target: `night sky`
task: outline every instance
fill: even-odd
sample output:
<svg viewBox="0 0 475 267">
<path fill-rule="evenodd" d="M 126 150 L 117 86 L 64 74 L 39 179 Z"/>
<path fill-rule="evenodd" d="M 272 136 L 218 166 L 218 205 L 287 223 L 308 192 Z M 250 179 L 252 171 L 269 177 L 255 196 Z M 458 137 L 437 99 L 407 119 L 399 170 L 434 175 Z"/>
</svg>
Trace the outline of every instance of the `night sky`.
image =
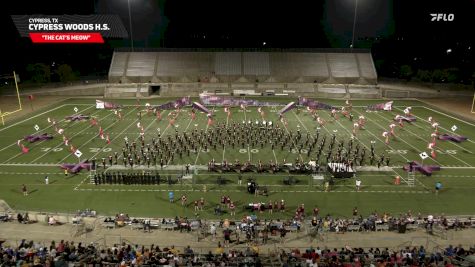
<svg viewBox="0 0 475 267">
<path fill-rule="evenodd" d="M 181 48 L 347 48 L 351 45 L 355 0 L 270 1 L 266 0 L 215 1 L 173 0 L 130 0 L 135 49 L 160 47 Z M 355 36 L 355 47 L 371 49 L 375 60 L 385 60 L 400 64 L 410 63 L 427 69 L 432 66 L 468 68 L 473 70 L 474 56 L 474 30 L 475 0 L 430 1 L 424 0 L 358 0 Z M 3 32 L 1 56 L 0 75 L 15 69 L 21 73 L 28 63 L 67 63 L 84 75 L 106 75 L 113 49 L 130 46 L 130 40 L 106 40 L 105 44 L 98 45 L 92 44 L 75 45 L 67 44 L 32 44 L 28 38 L 20 38 L 9 16 L 13 14 L 118 14 L 129 30 L 127 0 L 49 1 L 19 1 L 1 1 L 1 20 Z M 455 13 L 455 20 L 451 22 L 431 22 L 429 13 Z M 450 48 L 453 52 L 447 57 L 446 50 Z"/>
</svg>

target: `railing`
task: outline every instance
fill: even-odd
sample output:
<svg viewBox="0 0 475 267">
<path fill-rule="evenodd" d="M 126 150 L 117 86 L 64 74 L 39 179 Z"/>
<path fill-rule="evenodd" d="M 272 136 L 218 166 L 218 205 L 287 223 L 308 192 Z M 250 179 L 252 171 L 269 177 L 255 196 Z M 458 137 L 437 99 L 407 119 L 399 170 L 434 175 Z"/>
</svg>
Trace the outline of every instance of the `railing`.
<svg viewBox="0 0 475 267">
<path fill-rule="evenodd" d="M 352 48 L 354 49 L 348 48 L 134 48 L 134 52 L 301 52 L 324 53 L 370 53 L 370 49 Z M 132 52 L 131 48 L 123 47 L 125 48 L 117 48 L 113 51 L 118 52 Z"/>
<path fill-rule="evenodd" d="M 283 244 L 273 243 L 273 246 L 263 249 L 258 247 L 259 261 L 265 261 L 264 266 L 272 266 L 276 264 L 280 266 L 290 258 L 297 262 L 304 262 L 305 258 L 302 257 L 306 250 L 316 248 L 310 245 L 305 247 L 295 246 L 290 247 Z M 87 257 L 91 258 L 102 249 L 107 249 L 115 247 L 129 246 L 134 246 L 137 244 L 119 235 L 104 235 L 104 237 L 97 239 L 91 243 L 96 248 L 96 252 L 82 255 L 81 259 Z M 431 240 L 430 239 L 425 247 L 427 251 L 426 258 L 432 253 L 439 254 L 445 259 L 450 260 L 454 265 L 459 266 L 466 260 L 462 257 L 457 256 L 449 257 L 445 255 L 445 249 L 441 247 L 438 243 Z M 220 256 L 216 252 L 217 246 L 202 246 L 198 247 L 192 247 L 193 255 L 197 256 L 200 262 L 209 262 L 208 256 L 210 256 L 212 261 L 216 260 L 220 261 Z M 234 262 L 242 262 L 246 259 L 251 261 L 257 259 L 257 253 L 254 253 L 250 256 L 239 256 L 228 262 L 227 266 L 235 266 Z M 412 250 L 415 248 L 410 240 L 390 249 L 391 253 L 403 250 L 408 247 Z M 250 247 L 244 244 L 243 246 L 234 246 L 230 248 L 223 248 L 224 253 L 229 253 L 232 251 L 245 253 Z M 364 251 L 361 255 L 360 252 L 354 251 L 350 248 L 345 253 L 351 252 L 353 256 L 364 259 L 370 247 L 360 247 Z M 192 254 L 185 254 L 186 246 L 173 246 L 177 256 L 186 257 Z M 172 249 L 172 245 L 165 245 L 155 243 L 155 247 L 159 246 L 163 250 L 157 254 L 165 257 L 166 252 L 162 251 L 166 248 Z M 47 248 L 52 242 L 44 240 L 40 241 L 36 240 L 35 243 Z M 18 240 L 8 240 L 10 245 L 16 244 L 17 248 L 22 241 Z M 322 254 L 320 266 L 327 266 L 326 257 Z M 298 249 L 300 252 L 300 256 L 291 256 L 292 251 Z M 150 244 L 139 243 L 140 247 L 150 248 Z M 431 250 L 430 244 L 434 245 Z M 385 248 L 380 247 L 382 252 Z M 101 265 L 106 266 L 107 262 Z M 377 247 L 371 247 L 373 250 Z M 327 250 L 326 247 L 321 249 Z M 285 254 L 284 258 L 280 257 Z M 107 242 L 111 240 L 114 242 Z M 376 261 L 378 257 L 373 260 Z"/>
</svg>

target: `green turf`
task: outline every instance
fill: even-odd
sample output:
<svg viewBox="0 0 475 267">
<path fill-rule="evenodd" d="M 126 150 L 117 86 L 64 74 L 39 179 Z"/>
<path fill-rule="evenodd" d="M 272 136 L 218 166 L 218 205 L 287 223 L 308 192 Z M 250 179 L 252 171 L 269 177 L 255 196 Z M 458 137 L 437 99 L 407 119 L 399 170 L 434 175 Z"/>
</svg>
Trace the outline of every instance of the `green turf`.
<svg viewBox="0 0 475 267">
<path fill-rule="evenodd" d="M 358 176 L 363 182 L 362 192 L 354 193 L 354 179 L 338 181 L 329 192 L 324 192 L 309 176 L 293 175 L 298 181 L 297 185 L 285 186 L 282 181 L 288 174 L 244 174 L 244 183 L 251 175 L 259 184 L 268 186 L 270 197 L 247 195 L 244 186 L 237 185 L 237 174 L 222 174 L 227 182 L 222 186 L 216 185 L 217 174 L 201 171 L 190 181 L 174 185 L 127 186 L 123 185 L 90 185 L 86 173 L 65 177 L 59 166 L 46 166 L 79 161 L 61 142 L 61 136 L 56 135 L 53 140 L 26 145 L 30 148 L 29 154 L 22 154 L 15 142 L 25 135 L 35 133 L 34 126 L 39 125 L 40 133 L 54 133 L 47 121 L 48 117 L 56 119 L 77 148 L 83 153 L 82 158 L 105 157 L 115 151 L 120 151 L 125 135 L 131 140 L 139 136 L 137 111 L 135 107 L 135 100 L 117 100 L 127 106 L 123 109 L 124 119 L 119 122 L 111 111 L 94 109 L 93 99 L 70 99 L 37 111 L 29 117 L 19 118 L 0 128 L 0 197 L 17 209 L 56 212 L 73 212 L 78 209 L 92 208 L 103 214 L 112 214 L 123 212 L 135 215 L 160 217 L 178 215 L 195 216 L 191 201 L 203 197 L 207 200 L 206 210 L 200 213 L 200 217 L 214 217 L 213 208 L 224 193 L 238 204 L 238 217 L 248 213 L 242 207 L 250 202 L 285 200 L 288 206 L 286 213 L 261 215 L 268 217 L 289 217 L 298 205 L 304 202 L 308 210 L 318 205 L 323 213 L 348 216 L 355 205 L 364 215 L 374 211 L 396 213 L 411 211 L 424 213 L 473 214 L 475 197 L 472 193 L 475 188 L 475 143 L 471 140 L 458 144 L 447 141 L 438 141 L 438 158 L 426 159 L 423 164 L 439 164 L 444 168 L 430 177 L 417 175 L 416 187 L 408 187 L 404 182 L 398 186 L 393 185 L 393 177 L 400 174 L 405 180 L 407 176 L 401 168 L 409 160 L 420 160 L 418 154 L 426 150 L 432 129 L 426 119 L 432 115 L 441 125 L 440 133 L 449 133 L 453 124 L 459 126 L 455 133 L 472 138 L 475 128 L 473 124 L 460 121 L 454 117 L 414 100 L 396 100 L 393 112 L 365 112 L 365 105 L 382 102 L 379 100 L 352 100 L 355 118 L 362 114 L 367 118 L 366 129 L 359 132 L 356 141 L 367 147 L 374 140 L 377 154 L 384 153 L 390 155 L 392 171 L 370 172 L 359 172 Z M 272 160 L 292 162 L 297 158 L 309 161 L 307 154 L 299 154 L 294 150 L 265 147 L 246 147 L 240 147 L 202 151 L 177 159 L 170 164 L 177 165 L 187 163 L 205 165 L 213 158 L 219 162 L 225 159 L 232 162 L 237 159 L 268 162 Z M 175 127 L 169 127 L 166 118 L 170 111 L 163 111 L 163 121 L 157 121 L 154 116 L 142 116 L 141 123 L 145 128 L 147 140 L 158 136 L 158 127 L 163 135 L 194 129 L 207 129 L 207 117 L 203 114 L 198 114 L 195 121 L 191 121 L 188 109 L 184 109 L 176 120 Z M 388 126 L 396 114 L 401 114 L 405 106 L 411 106 L 419 121 L 396 130 L 397 136 L 387 147 L 381 134 Z M 328 111 L 319 111 L 320 116 L 328 121 L 320 133 L 328 135 L 336 133 L 338 140 L 349 140 L 353 123 L 344 118 L 332 123 Z M 304 109 L 286 113 L 289 131 L 315 132 L 317 124 Z M 62 122 L 65 116 L 73 114 L 73 107 L 78 107 L 80 113 L 95 116 L 113 141 L 109 146 L 97 136 L 98 130 L 87 122 Z M 216 122 L 229 123 L 261 119 L 256 109 L 251 107 L 246 113 L 234 108 L 228 121 L 222 108 L 216 108 Z M 182 207 L 178 201 L 173 204 L 168 203 L 167 195 L 172 189 L 177 198 L 186 193 L 189 202 L 187 207 Z M 266 119 L 283 126 L 279 121 L 275 111 L 282 107 L 271 108 L 265 107 Z M 437 197 L 432 191 L 437 180 L 443 183 L 443 189 Z M 27 198 L 20 193 L 21 184 L 26 184 L 31 192 Z M 280 98 L 260 98 L 266 100 L 284 103 L 292 100 Z M 333 105 L 343 105 L 343 100 L 320 100 Z M 149 100 L 152 105 L 165 102 L 170 99 Z M 43 179 L 46 174 L 50 176 L 50 184 L 45 186 Z M 175 175 L 181 171 L 164 171 Z"/>
</svg>

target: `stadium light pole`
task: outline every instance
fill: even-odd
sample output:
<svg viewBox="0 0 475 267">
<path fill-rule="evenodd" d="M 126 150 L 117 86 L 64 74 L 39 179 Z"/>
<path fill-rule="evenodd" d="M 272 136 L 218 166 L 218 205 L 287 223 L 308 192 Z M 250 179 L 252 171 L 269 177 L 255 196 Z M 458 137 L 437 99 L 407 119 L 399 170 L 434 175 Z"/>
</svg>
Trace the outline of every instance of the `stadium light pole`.
<svg viewBox="0 0 475 267">
<path fill-rule="evenodd" d="M 351 47 L 349 48 L 353 49 L 354 45 L 355 29 L 356 25 L 357 9 L 358 4 L 358 0 L 355 0 L 354 18 L 353 23 L 352 38 Z"/>
<path fill-rule="evenodd" d="M 132 52 L 134 52 L 133 36 L 132 21 L 131 15 L 130 0 L 127 0 L 128 6 L 129 23 L 130 33 L 130 39 Z"/>
</svg>

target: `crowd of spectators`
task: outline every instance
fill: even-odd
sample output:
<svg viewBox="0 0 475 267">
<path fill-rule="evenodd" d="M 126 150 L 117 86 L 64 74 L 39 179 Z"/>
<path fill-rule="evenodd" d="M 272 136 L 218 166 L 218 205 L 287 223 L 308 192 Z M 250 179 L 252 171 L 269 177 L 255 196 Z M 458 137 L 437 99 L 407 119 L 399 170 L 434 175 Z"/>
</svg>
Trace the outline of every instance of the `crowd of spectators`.
<svg viewBox="0 0 475 267">
<path fill-rule="evenodd" d="M 85 244 L 66 241 L 52 242 L 47 245 L 31 241 L 22 240 L 18 245 L 12 246 L 0 240 L 0 266 L 64 266 L 92 264 L 103 266 L 159 266 L 163 265 L 172 266 L 264 266 L 271 263 L 281 266 L 441 266 L 448 267 L 460 264 L 475 254 L 475 247 L 465 248 L 461 246 L 449 246 L 444 249 L 429 251 L 422 246 L 418 247 L 406 247 L 402 249 L 376 248 L 367 249 L 346 247 L 338 249 L 311 247 L 302 250 L 298 248 L 290 249 L 284 249 L 264 254 L 260 253 L 258 246 L 252 245 L 241 249 L 233 248 L 225 249 L 219 242 L 215 249 L 204 252 L 196 252 L 189 246 L 179 249 L 174 246 L 160 248 L 156 245 L 146 246 L 132 245 L 123 243 L 109 247 L 102 247 L 98 244 Z"/>
<path fill-rule="evenodd" d="M 242 250 L 230 249 L 227 252 L 219 243 L 216 249 L 210 250 L 206 253 L 195 253 L 192 248 L 188 246 L 181 250 L 173 246 L 161 248 L 154 245 L 148 246 L 130 245 L 125 243 L 107 248 L 102 248 L 97 244 L 92 243 L 87 245 L 62 240 L 58 243 L 53 241 L 48 245 L 41 244 L 31 241 L 22 240 L 18 246 L 5 245 L 4 241 L 0 241 L 0 266 L 70 266 L 70 264 L 98 264 L 101 266 L 140 266 L 144 265 L 153 266 L 260 266 L 257 251 L 251 247 Z"/>
<path fill-rule="evenodd" d="M 324 232 L 343 233 L 351 229 L 361 231 L 376 231 L 381 224 L 388 226 L 386 230 L 399 229 L 401 225 L 416 225 L 431 229 L 436 225 L 443 229 L 460 229 L 473 226 L 473 218 L 449 217 L 442 214 L 435 216 L 413 215 L 411 211 L 395 216 L 385 213 L 380 214 L 375 211 L 366 217 L 360 215 L 356 206 L 350 218 L 337 218 L 330 215 L 320 216 L 318 208 L 313 209 L 313 213 L 310 217 L 302 204 L 296 209 L 294 217 L 284 220 L 263 220 L 258 218 L 259 213 L 253 213 L 236 220 L 223 219 L 211 222 L 183 217 L 155 220 L 158 224 L 152 224 L 150 219 L 140 219 L 131 217 L 127 214 L 118 214 L 114 217 L 106 218 L 104 222 L 122 226 L 131 225 L 143 225 L 142 229 L 150 231 L 151 225 L 169 230 L 191 231 L 195 230 L 204 231 L 206 236 L 211 236 L 211 242 L 218 242 L 218 247 L 207 252 L 202 249 L 196 254 L 189 246 L 180 250 L 173 246 L 161 248 L 157 246 L 148 247 L 124 244 L 106 248 L 96 244 L 85 244 L 62 241 L 58 243 L 53 242 L 49 245 L 23 241 L 17 247 L 0 245 L 0 266 L 21 265 L 26 262 L 31 266 L 62 266 L 72 262 L 86 263 L 115 266 L 125 265 L 218 266 L 258 266 L 271 257 L 267 254 L 263 256 L 259 253 L 259 246 L 267 244 L 272 237 L 285 241 L 286 232 L 312 229 Z M 372 264 L 380 266 L 452 266 L 451 262 L 475 254 L 475 248 L 454 247 L 450 246 L 442 250 L 429 252 L 423 247 L 410 247 L 394 250 L 376 248 L 372 249 L 351 248 L 347 247 L 339 249 L 316 248 L 284 250 L 272 253 L 272 257 L 280 264 L 290 266 L 368 266 Z M 28 214 L 19 214 L 16 219 L 21 223 L 29 223 Z M 244 245 L 245 249 L 235 249 Z M 83 216 L 75 215 L 79 220 Z M 52 216 L 48 216 L 48 225 Z"/>
<path fill-rule="evenodd" d="M 458 230 L 475 226 L 475 218 L 470 218 L 448 217 L 443 214 L 435 216 L 433 215 L 422 216 L 421 214 L 413 215 L 411 211 L 394 216 L 388 213 L 384 213 L 380 214 L 375 211 L 366 217 L 353 213 L 353 216 L 349 218 L 339 218 L 329 215 L 322 217 L 314 216 L 310 222 L 310 226 L 322 228 L 323 231 L 337 232 L 354 231 L 375 231 L 380 230 L 399 231 L 403 230 L 403 233 L 410 225 L 413 230 L 420 227 L 427 229 L 428 231 L 432 231 L 434 226 L 440 226 L 440 229 L 445 230 L 453 229 Z"/>
<path fill-rule="evenodd" d="M 367 249 L 346 247 L 339 249 L 336 248 L 332 249 L 316 247 L 317 248 L 309 248 L 303 251 L 297 248 L 289 251 L 282 250 L 279 256 L 280 261 L 292 264 L 305 262 L 305 266 L 435 266 L 439 266 L 450 267 L 461 264 L 468 259 L 468 255 L 474 255 L 475 251 L 475 247 L 466 249 L 461 246 L 454 247 L 450 245 L 449 247 L 431 252 L 422 246 L 418 247 L 406 247 L 402 249 L 393 250 L 388 248 L 371 248 Z M 467 266 L 473 266 L 471 262 L 466 262 Z"/>
</svg>

